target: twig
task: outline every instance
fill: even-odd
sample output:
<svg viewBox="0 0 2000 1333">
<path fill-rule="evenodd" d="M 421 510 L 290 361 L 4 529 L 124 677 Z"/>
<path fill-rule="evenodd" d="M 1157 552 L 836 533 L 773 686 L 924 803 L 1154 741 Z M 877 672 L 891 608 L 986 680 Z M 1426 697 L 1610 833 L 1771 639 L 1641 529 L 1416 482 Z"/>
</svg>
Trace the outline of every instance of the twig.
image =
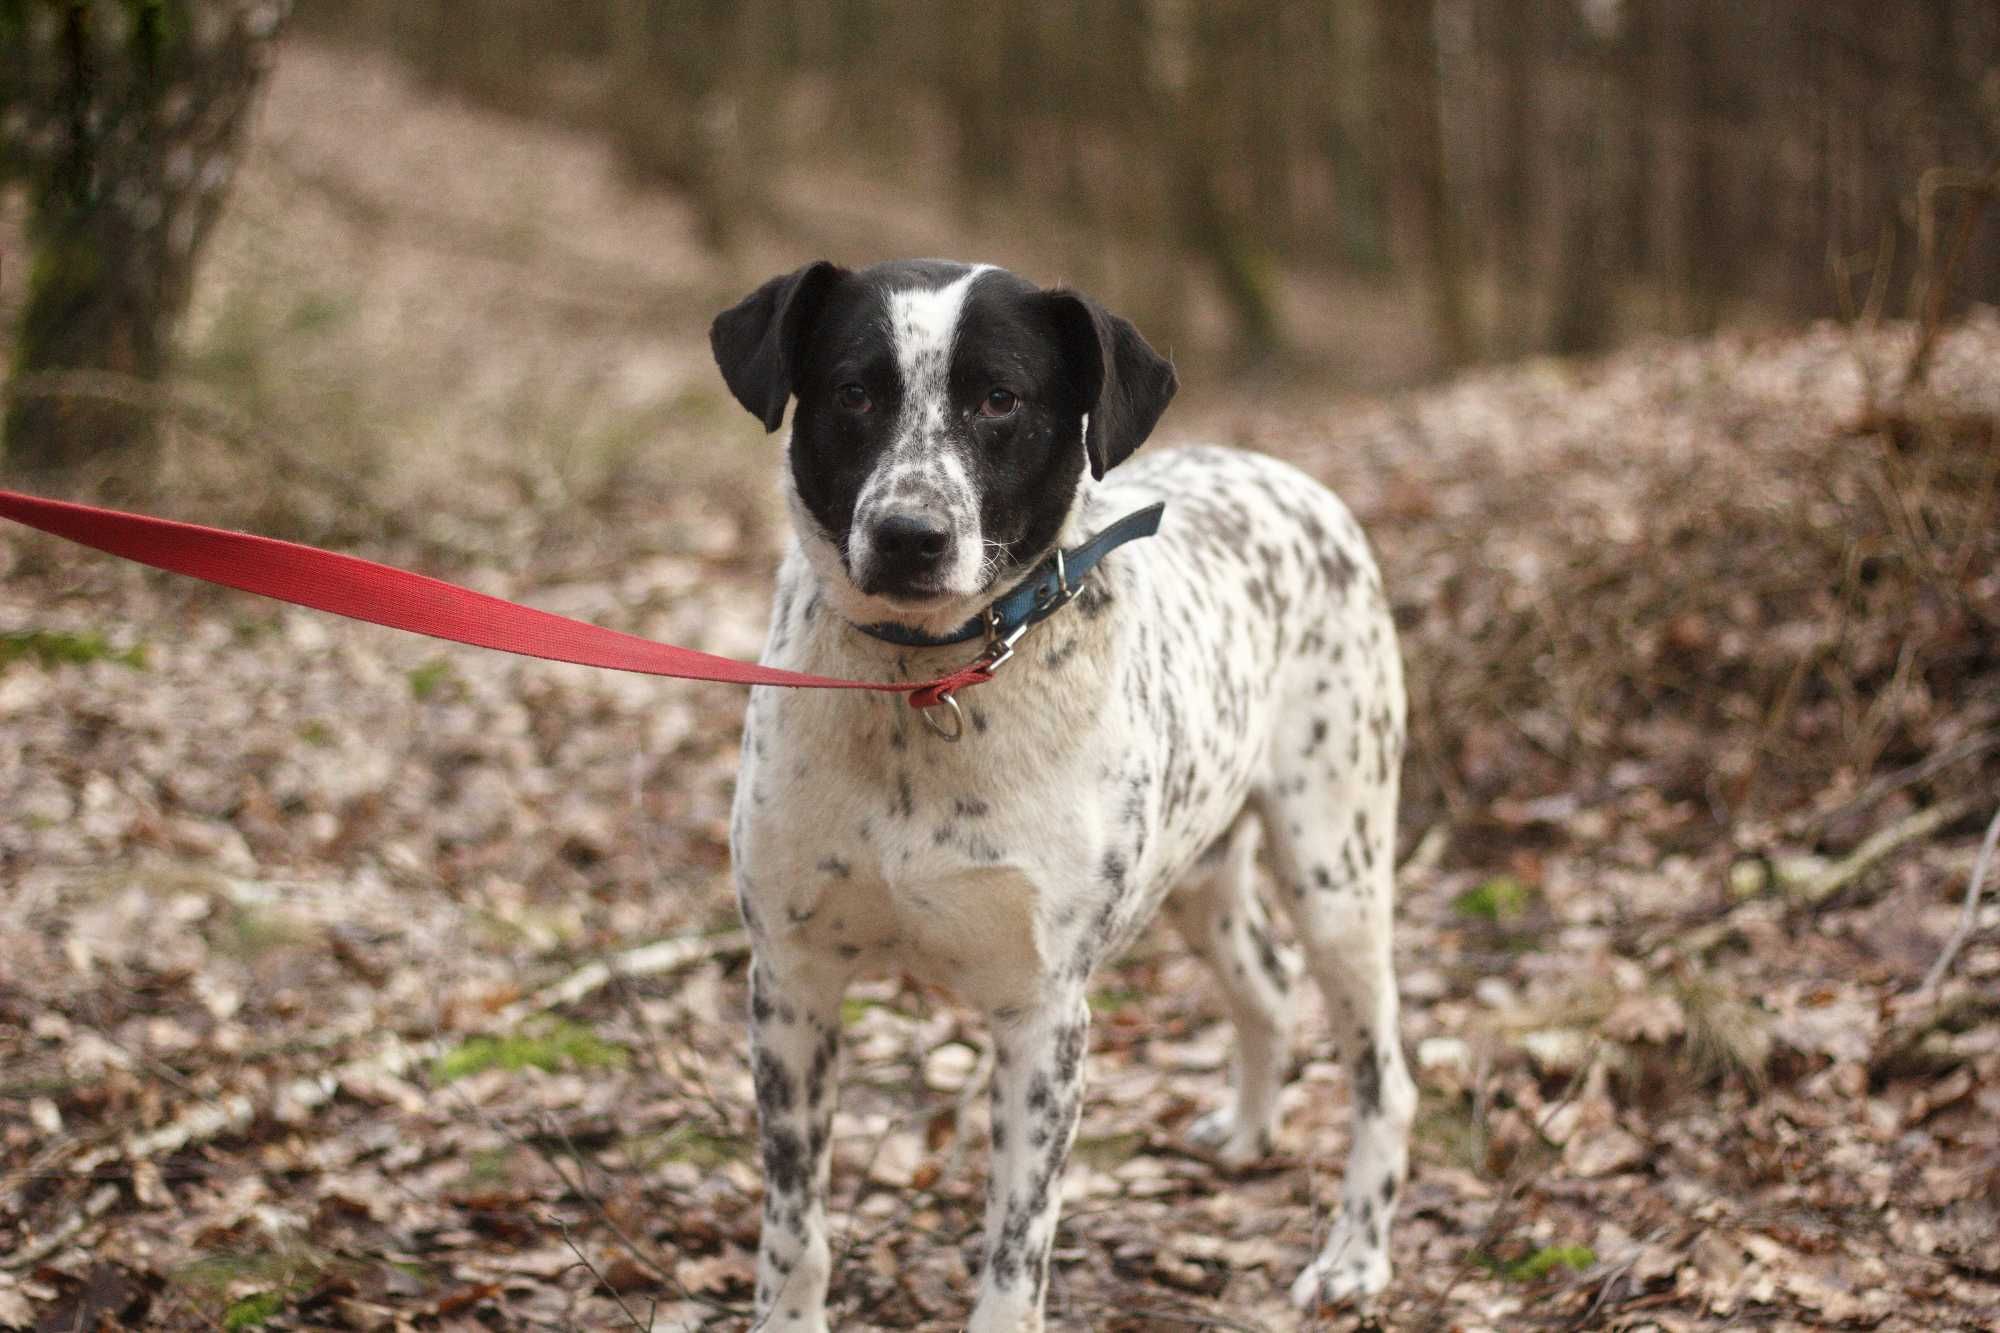
<svg viewBox="0 0 2000 1333">
<path fill-rule="evenodd" d="M 1849 812 L 1873 803 L 1901 789 L 1923 782 L 1952 765 L 1984 754 L 2000 745 L 2000 726 L 1992 726 L 1972 734 L 1924 759 L 1876 779 L 1856 795 L 1815 817 L 1820 827 Z"/>
<path fill-rule="evenodd" d="M 0 1271 L 30 1269 L 60 1249 L 88 1225 L 106 1212 L 119 1195 L 118 1186 L 106 1184 L 89 1194 L 82 1207 L 61 1222 L 47 1235 L 37 1242 L 24 1246 L 5 1258 L 0 1258 Z"/>
<path fill-rule="evenodd" d="M 683 1301 L 703 1305 L 718 1312 L 740 1317 L 749 1312 L 744 1308 L 691 1291 L 614 1218 L 589 1183 L 589 1167 L 564 1125 L 550 1116 L 542 1117 L 543 1133 L 538 1137 L 524 1136 L 460 1092 L 461 1105 L 484 1121 L 487 1127 L 517 1147 L 536 1154 L 562 1184 L 563 1188 L 587 1205 L 597 1220 L 607 1229 L 632 1260 Z M 558 1138 L 577 1169 L 575 1179 L 546 1140 Z M 568 1241 L 567 1227 L 553 1214 L 550 1218 L 563 1228 Z"/>
<path fill-rule="evenodd" d="M 1565 1286 L 1571 1291 L 1588 1284 L 1597 1288 L 1589 1302 L 1565 1327 L 1565 1333 L 1575 1333 L 1593 1326 L 1599 1316 L 1609 1311 L 1615 1303 L 1612 1298 L 1613 1288 L 1630 1274 L 1646 1247 L 1658 1241 L 1670 1229 L 1671 1223 L 1657 1227 L 1636 1241 L 1625 1259 L 1609 1268 L 1600 1281 L 1595 1275 L 1581 1276 Z"/>
<path fill-rule="evenodd" d="M 1530 1156 L 1525 1150 L 1509 1168 L 1504 1188 L 1479 1236 L 1460 1259 L 1444 1288 L 1440 1290 L 1425 1313 L 1421 1327 L 1431 1333 L 1444 1327 L 1444 1310 L 1449 1297 L 1473 1266 L 1476 1256 L 1488 1252 L 1514 1215 L 1514 1206 L 1527 1181 Z M 1558 1099 L 1545 1108 L 1535 1125 L 1536 1137 L 1542 1137 L 1554 1115 L 1572 1100 L 1597 1062 L 1603 1043 L 1594 1040 L 1582 1062 L 1572 1075 Z"/>
<path fill-rule="evenodd" d="M 2000 835 L 2000 809 L 1996 811 L 1987 828 L 1969 880 L 1960 921 L 1918 988 L 1920 994 L 1933 992 L 1948 972 L 1956 956 L 1975 930 L 1981 893 Z"/>
<path fill-rule="evenodd" d="M 2000 166 L 1990 165 L 1978 174 L 1935 168 L 1925 173 L 1919 186 L 1919 216 L 1922 259 L 1918 268 L 1924 279 L 1923 304 L 1919 319 L 1920 336 L 1905 370 L 1902 390 L 1906 395 L 1922 385 L 1927 375 L 1931 355 L 1943 323 L 1944 306 L 1953 280 L 1984 210 L 2000 187 Z M 1936 196 L 1939 189 L 1957 187 L 1967 194 L 1941 267 L 1934 269 Z"/>
<path fill-rule="evenodd" d="M 1396 871 L 1397 888 L 1407 889 L 1416 883 L 1429 877 L 1441 863 L 1450 840 L 1450 829 L 1447 821 L 1441 820 L 1432 824 L 1419 839 L 1407 859 Z"/>
<path fill-rule="evenodd" d="M 1263 1326 L 1243 1323 L 1225 1317 L 1191 1311 L 1176 1310 L 1171 1308 L 1134 1306 L 1125 1308 L 1122 1312 L 1152 1320 L 1193 1327 L 1232 1330 L 1236 1333 L 1267 1333 Z"/>
<path fill-rule="evenodd" d="M 634 1260 L 660 1280 L 681 1299 L 704 1305 L 719 1312 L 740 1316 L 750 1312 L 743 1307 L 714 1299 L 690 1290 L 619 1223 L 612 1217 L 601 1199 L 589 1186 L 588 1165 L 565 1127 L 551 1117 L 545 1117 L 543 1124 L 554 1131 L 577 1168 L 577 1177 L 573 1182 L 551 1150 L 538 1141 L 521 1139 L 502 1127 L 501 1131 L 538 1154 L 571 1191 L 586 1202 L 600 1221 L 606 1226 Z M 488 1124 L 497 1124 L 489 1117 Z"/>
<path fill-rule="evenodd" d="M 73 1173 L 88 1173 L 111 1159 L 144 1160 L 246 1128 L 268 1107 L 280 1104 L 305 1112 L 317 1111 L 355 1081 L 399 1077 L 440 1058 L 468 1037 L 510 1030 L 543 1012 L 579 1001 L 608 984 L 616 976 L 644 976 L 673 971 L 698 961 L 734 955 L 748 947 L 741 931 L 715 935 L 670 938 L 628 950 L 607 961 L 596 961 L 505 1007 L 470 1031 L 413 1043 L 391 1033 L 379 1041 L 374 1051 L 318 1074 L 292 1080 L 265 1098 L 238 1092 L 191 1109 L 163 1126 L 90 1151 L 71 1164 Z"/>
<path fill-rule="evenodd" d="M 1794 906 L 1817 907 L 1912 840 L 1926 836 L 1974 808 L 1971 800 L 1955 800 L 1925 809 L 1870 836 L 1848 856 L 1795 883 L 1781 883 L 1779 891 Z M 1676 931 L 1664 941 L 1683 957 L 1698 960 L 1734 933 L 1747 918 L 1771 913 L 1771 899 L 1761 894 L 1736 904 L 1708 923 Z"/>
<path fill-rule="evenodd" d="M 656 1309 L 649 1311 L 648 1320 L 642 1324 L 626 1304 L 618 1291 L 592 1262 L 572 1237 L 567 1222 L 552 1213 L 550 1217 L 560 1231 L 563 1241 L 583 1266 L 611 1297 L 632 1327 L 640 1333 L 649 1333 L 653 1326 Z"/>
<path fill-rule="evenodd" d="M 1962 816 L 1974 806 L 1970 799 L 1957 799 L 1929 807 L 1871 835 L 1851 853 L 1800 885 L 1793 896 L 1805 905 L 1816 905 L 1824 902 L 1877 864 L 1910 842 L 1925 837 Z"/>
<path fill-rule="evenodd" d="M 903 1204 L 883 1222 L 866 1233 L 855 1234 L 860 1205 L 868 1192 L 868 1181 L 889 1136 L 901 1128 L 929 1119 L 934 1112 L 920 1109 L 901 1117 L 891 1117 L 875 1138 L 859 1176 L 853 1205 L 849 1209 L 835 1270 L 846 1267 L 856 1246 L 869 1244 L 892 1231 L 899 1229 L 925 1200 L 936 1197 L 936 1187 L 906 1190 Z M 990 1045 L 981 1052 L 974 1069 L 956 1095 L 953 1108 L 954 1122 L 952 1152 L 938 1179 L 957 1177 L 963 1163 L 965 1118 L 974 1099 L 983 1091 L 994 1070 L 996 1048 Z M 906 1053 L 916 1067 L 912 1074 L 919 1084 L 922 1080 L 921 1059 L 913 1044 Z"/>
</svg>

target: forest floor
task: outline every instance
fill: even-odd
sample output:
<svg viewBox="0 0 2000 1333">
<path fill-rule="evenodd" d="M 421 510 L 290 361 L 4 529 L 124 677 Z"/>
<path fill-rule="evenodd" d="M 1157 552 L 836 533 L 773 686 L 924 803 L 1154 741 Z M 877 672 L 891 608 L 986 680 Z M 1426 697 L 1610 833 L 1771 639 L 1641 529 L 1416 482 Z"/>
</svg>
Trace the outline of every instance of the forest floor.
<svg viewBox="0 0 2000 1333">
<path fill-rule="evenodd" d="M 1983 311 L 1945 335 L 1923 394 L 1891 393 L 1915 335 L 1896 325 L 1652 344 L 1596 361 L 1498 367 L 1419 394 L 1332 402 L 1195 385 L 1152 447 L 1209 437 L 1282 454 L 1339 488 L 1377 540 L 1410 663 L 1413 724 L 1397 953 L 1422 1110 L 1380 1326 L 1402 1329 L 2000 1327 L 2000 915 L 1993 892 L 1940 986 L 1921 985 L 1950 938 L 2000 786 L 2000 318 Z M 726 829 L 741 700 L 730 688 L 643 679 L 449 647 L 156 575 L 9 529 L 0 551 L 0 1328 L 744 1328 L 760 1202 L 742 1029 L 745 957 L 727 886 Z M 593 141 L 426 97 L 389 65 L 301 46 L 286 53 L 196 301 L 158 511 L 324 542 L 677 644 L 754 657 L 781 535 L 773 446 L 722 394 L 701 336 L 709 312 L 831 235 L 771 236 L 722 264 L 671 197 L 628 190 Z M 1186 1121 L 1223 1095 L 1229 1037 L 1199 966 L 1159 930 L 1097 980 L 1088 1097 L 1050 1284 L 1053 1328 L 1353 1328 L 1349 1312 L 1302 1320 L 1283 1301 L 1336 1193 L 1349 1095 L 1323 1024 L 1307 1017 L 1274 1160 L 1234 1176 L 1182 1145 Z M 836 1327 L 953 1328 L 969 1305 L 982 1186 L 986 1033 L 950 996 L 889 976 L 853 992 L 832 1178 Z M 0 271 L 0 317 L 19 307 L 19 264 Z M 920 252 L 950 241 L 917 231 L 870 242 Z"/>
</svg>

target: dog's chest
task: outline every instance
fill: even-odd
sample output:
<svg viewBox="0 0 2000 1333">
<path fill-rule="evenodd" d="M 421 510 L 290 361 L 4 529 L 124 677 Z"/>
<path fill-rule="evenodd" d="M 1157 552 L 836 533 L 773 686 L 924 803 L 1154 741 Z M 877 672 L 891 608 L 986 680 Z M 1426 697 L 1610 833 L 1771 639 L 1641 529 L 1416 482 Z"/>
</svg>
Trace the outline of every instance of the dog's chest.
<svg viewBox="0 0 2000 1333">
<path fill-rule="evenodd" d="M 988 732 L 955 747 L 930 736 L 901 700 L 793 696 L 760 698 L 749 722 L 735 836 L 739 890 L 764 934 L 862 966 L 886 961 L 995 1005 L 1013 1002 L 1006 993 L 1030 986 L 1052 962 L 1066 868 L 1089 856 L 1100 817 L 1086 808 L 1051 809 L 1047 784 L 1064 780 L 1044 752 L 1036 769 L 1008 768 L 1021 738 L 995 734 L 1007 721 L 987 706 Z"/>
</svg>

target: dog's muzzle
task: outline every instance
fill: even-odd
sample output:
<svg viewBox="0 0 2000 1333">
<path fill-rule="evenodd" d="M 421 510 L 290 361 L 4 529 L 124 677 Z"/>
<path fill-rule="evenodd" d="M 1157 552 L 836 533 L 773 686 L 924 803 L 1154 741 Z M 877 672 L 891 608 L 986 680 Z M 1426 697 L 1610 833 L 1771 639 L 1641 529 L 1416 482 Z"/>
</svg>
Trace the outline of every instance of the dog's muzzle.
<svg viewBox="0 0 2000 1333">
<path fill-rule="evenodd" d="M 858 571 L 864 592 L 892 597 L 934 595 L 940 591 L 939 576 L 949 563 L 953 547 L 953 533 L 941 522 L 920 513 L 898 512 L 879 517 L 870 525 L 863 569 Z"/>
</svg>

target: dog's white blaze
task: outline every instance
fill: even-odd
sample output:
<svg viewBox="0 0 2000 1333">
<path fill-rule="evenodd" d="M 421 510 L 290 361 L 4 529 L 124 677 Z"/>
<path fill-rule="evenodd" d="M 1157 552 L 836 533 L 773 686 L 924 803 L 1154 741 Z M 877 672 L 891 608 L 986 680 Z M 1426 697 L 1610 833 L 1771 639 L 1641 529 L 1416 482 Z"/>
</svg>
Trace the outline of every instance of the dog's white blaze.
<svg viewBox="0 0 2000 1333">
<path fill-rule="evenodd" d="M 990 265 L 978 265 L 944 287 L 901 290 L 887 297 L 891 336 L 903 390 L 903 406 L 894 439 L 857 498 L 851 545 L 852 566 L 859 575 L 871 557 L 869 533 L 877 515 L 906 495 L 920 495 L 951 528 L 954 554 L 942 580 L 947 592 L 967 596 L 981 589 L 985 567 L 985 546 L 979 518 L 979 505 L 966 464 L 952 449 L 941 447 L 950 412 L 949 368 L 964 305 L 973 283 Z"/>
<path fill-rule="evenodd" d="M 921 405 L 925 425 L 934 428 L 943 425 L 947 391 L 946 377 L 963 307 L 973 282 L 991 266 L 976 265 L 960 278 L 941 288 L 912 289 L 889 294 L 892 340 L 908 404 Z"/>
</svg>

